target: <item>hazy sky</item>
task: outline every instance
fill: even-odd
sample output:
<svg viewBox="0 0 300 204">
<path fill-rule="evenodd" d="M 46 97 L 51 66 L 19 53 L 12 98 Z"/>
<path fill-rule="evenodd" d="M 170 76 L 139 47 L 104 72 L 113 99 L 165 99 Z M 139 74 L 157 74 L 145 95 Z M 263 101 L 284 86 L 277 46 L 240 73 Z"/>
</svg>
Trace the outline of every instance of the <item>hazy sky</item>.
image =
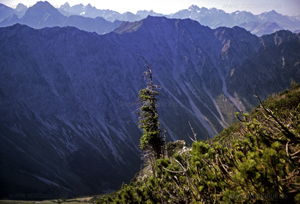
<svg viewBox="0 0 300 204">
<path fill-rule="evenodd" d="M 86 6 L 89 3 L 99 9 L 109 9 L 117 11 L 122 13 L 129 11 L 135 14 L 137 10 L 153 10 L 159 13 L 168 14 L 176 12 L 180 10 L 188 8 L 191 5 L 196 5 L 200 7 L 205 7 L 210 8 L 214 7 L 223 10 L 227 12 L 233 12 L 237 10 L 244 10 L 249 11 L 255 14 L 259 14 L 263 12 L 274 10 L 282 14 L 291 16 L 296 15 L 300 15 L 300 0 L 84 0 L 68 0 L 70 6 L 81 3 Z M 36 0 L 0 0 L 0 2 L 11 7 L 15 7 L 18 3 L 22 3 L 28 6 L 31 6 L 37 2 Z M 68 1 L 55 0 L 48 0 L 53 6 L 58 7 Z"/>
</svg>

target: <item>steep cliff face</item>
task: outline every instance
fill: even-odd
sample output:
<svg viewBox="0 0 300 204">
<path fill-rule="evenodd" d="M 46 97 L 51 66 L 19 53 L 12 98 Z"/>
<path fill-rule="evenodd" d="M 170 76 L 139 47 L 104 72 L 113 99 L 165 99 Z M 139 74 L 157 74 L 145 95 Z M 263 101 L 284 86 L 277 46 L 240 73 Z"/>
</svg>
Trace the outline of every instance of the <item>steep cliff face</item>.
<svg viewBox="0 0 300 204">
<path fill-rule="evenodd" d="M 1 176 L 3 193 L 18 193 L 18 188 L 24 192 L 40 191 L 45 193 L 49 190 L 57 192 L 65 192 L 71 196 L 86 194 L 94 194 L 119 187 L 122 181 L 128 182 L 134 174 L 139 169 L 140 159 L 138 147 L 139 131 L 130 110 L 123 108 L 118 104 L 123 98 L 118 96 L 118 94 L 133 98 L 138 98 L 122 91 L 124 84 L 119 84 L 115 87 L 110 84 L 123 80 L 120 71 L 114 76 L 113 70 L 109 70 L 111 65 L 103 66 L 98 59 L 102 57 L 97 49 L 106 49 L 104 44 L 97 34 L 90 34 L 71 28 L 65 30 L 55 29 L 47 29 L 38 31 L 18 25 L 8 32 L 1 32 L 1 48 L 3 52 L 1 66 L 1 154 L 6 162 L 0 164 L 4 172 Z M 113 104 L 111 100 L 116 100 Z"/>
<path fill-rule="evenodd" d="M 199 139 L 211 138 L 234 120 L 234 112 L 238 110 L 246 110 L 257 104 L 253 95 L 254 90 L 263 98 L 272 93 L 287 88 L 292 80 L 300 82 L 300 51 L 299 36 L 288 31 L 282 31 L 258 38 L 240 27 L 211 29 L 191 20 L 181 20 L 158 17 L 149 17 L 139 22 L 122 24 L 115 32 L 100 36 L 95 33 L 89 33 L 73 28 L 47 28 L 35 30 L 26 26 L 18 25 L 0 29 L 0 99 L 1 177 L 1 183 L 6 190 L 2 192 L 2 197 L 12 192 L 66 192 L 69 196 L 99 193 L 119 187 L 122 181 L 128 181 L 140 167 L 140 154 L 138 146 L 141 133 L 138 129 L 138 117 L 136 113 L 139 89 L 146 87 L 142 77 L 145 67 L 138 54 L 143 56 L 153 66 L 154 82 L 161 86 L 158 105 L 161 125 L 166 128 L 168 140 L 185 139 L 190 131 L 188 120 L 193 126 Z"/>
</svg>

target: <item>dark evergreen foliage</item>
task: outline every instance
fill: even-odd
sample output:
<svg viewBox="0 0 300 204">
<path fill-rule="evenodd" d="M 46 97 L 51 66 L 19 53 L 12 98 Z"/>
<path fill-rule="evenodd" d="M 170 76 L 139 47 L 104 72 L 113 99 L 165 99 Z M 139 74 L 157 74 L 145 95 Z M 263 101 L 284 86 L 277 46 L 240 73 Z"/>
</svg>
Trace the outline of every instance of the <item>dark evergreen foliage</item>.
<svg viewBox="0 0 300 204">
<path fill-rule="evenodd" d="M 138 113 L 140 116 L 139 127 L 143 129 L 143 134 L 140 140 L 140 148 L 143 150 L 150 151 L 154 153 L 156 159 L 159 159 L 162 155 L 162 149 L 163 143 L 162 139 L 160 135 L 159 122 L 157 111 L 157 100 L 156 96 L 158 95 L 158 86 L 153 84 L 152 73 L 152 67 L 150 67 L 145 59 L 141 56 L 144 61 L 147 68 L 147 72 L 144 72 L 145 76 L 149 79 L 147 86 L 145 89 L 140 90 L 139 94 L 139 98 L 141 102 L 141 107 Z"/>
<path fill-rule="evenodd" d="M 147 171 L 147 166 L 130 186 L 124 185 L 114 198 L 99 199 L 99 203 L 226 203 L 299 203 L 300 197 L 300 85 L 293 85 L 290 89 L 280 94 L 271 96 L 264 102 L 260 102 L 260 105 L 249 114 L 243 114 L 243 118 L 236 115 L 241 121 L 233 124 L 212 140 L 194 142 L 191 149 L 180 150 L 171 157 L 166 159 L 157 159 L 152 173 Z M 174 144 L 168 144 L 169 149 L 174 149 Z"/>
</svg>

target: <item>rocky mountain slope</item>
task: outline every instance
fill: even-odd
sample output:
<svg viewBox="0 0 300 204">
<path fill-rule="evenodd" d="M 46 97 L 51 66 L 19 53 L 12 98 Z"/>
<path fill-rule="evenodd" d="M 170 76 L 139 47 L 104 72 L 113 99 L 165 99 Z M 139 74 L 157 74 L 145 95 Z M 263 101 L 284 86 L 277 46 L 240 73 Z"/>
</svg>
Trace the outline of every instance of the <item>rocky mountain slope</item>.
<svg viewBox="0 0 300 204">
<path fill-rule="evenodd" d="M 14 14 L 14 9 L 11 8 L 3 4 L 0 4 L 0 22 L 7 18 L 8 17 Z"/>
<path fill-rule="evenodd" d="M 20 24 L 0 29 L 0 109 L 1 179 L 1 197 L 6 197 L 11 193 L 53 192 L 57 195 L 63 192 L 70 196 L 93 194 L 109 191 L 120 187 L 122 181 L 127 182 L 140 167 L 140 154 L 138 147 L 141 132 L 138 128 L 137 103 L 138 91 L 146 85 L 141 76 L 145 69 L 144 63 L 137 54 L 142 55 L 153 66 L 154 82 L 161 86 L 159 101 L 160 124 L 167 130 L 167 140 L 188 139 L 187 133 L 192 133 L 187 122 L 190 121 L 199 139 L 211 138 L 234 120 L 234 113 L 238 110 L 248 110 L 257 104 L 257 100 L 252 96 L 255 90 L 261 98 L 265 98 L 270 94 L 289 87 L 291 81 L 300 82 L 300 50 L 299 35 L 288 31 L 280 31 L 260 38 L 239 27 L 210 29 L 190 19 L 182 20 L 159 17 L 149 17 L 141 21 L 121 24 L 114 32 L 102 36 L 69 27 L 62 28 L 56 27 L 37 30 Z"/>
<path fill-rule="evenodd" d="M 19 3 L 15 8 L 11 8 L 5 5 L 0 3 L 0 22 L 9 17 L 13 15 L 14 14 L 20 18 L 24 15 L 27 9 L 27 6 L 23 5 L 25 4 Z"/>
</svg>

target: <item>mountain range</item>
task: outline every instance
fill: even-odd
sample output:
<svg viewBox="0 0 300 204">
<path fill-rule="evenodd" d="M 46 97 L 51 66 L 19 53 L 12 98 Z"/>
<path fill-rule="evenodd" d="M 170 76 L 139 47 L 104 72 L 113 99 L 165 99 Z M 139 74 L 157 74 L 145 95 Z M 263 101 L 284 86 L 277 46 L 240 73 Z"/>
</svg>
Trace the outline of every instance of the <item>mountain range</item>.
<svg viewBox="0 0 300 204">
<path fill-rule="evenodd" d="M 281 28 L 277 23 L 274 22 L 270 23 L 271 22 L 263 23 L 252 22 L 248 23 L 243 23 L 239 26 L 242 27 L 249 31 L 253 34 L 258 35 L 256 36 L 261 36 L 266 34 L 270 34 L 280 30 L 284 30 L 282 26 Z"/>
<path fill-rule="evenodd" d="M 17 23 L 24 24 L 36 28 L 59 26 L 73 26 L 89 32 L 96 32 L 99 34 L 107 33 L 112 31 L 118 27 L 122 21 L 127 21 L 132 22 L 141 20 L 145 18 L 149 15 L 154 16 L 164 16 L 168 18 L 183 19 L 189 18 L 197 21 L 204 26 L 208 26 L 211 28 L 215 28 L 223 26 L 228 27 L 239 26 L 244 28 L 254 34 L 260 36 L 266 34 L 270 34 L 279 30 L 286 29 L 292 31 L 296 31 L 300 29 L 300 20 L 299 16 L 294 16 L 294 17 L 281 15 L 275 11 L 266 12 L 258 15 L 253 15 L 252 13 L 244 11 L 238 11 L 231 13 L 227 13 L 222 10 L 213 8 L 209 9 L 203 7 L 201 8 L 195 5 L 190 6 L 188 9 L 184 9 L 172 14 L 165 15 L 165 14 L 156 13 L 153 11 L 139 11 L 135 14 L 128 12 L 122 14 L 115 11 L 104 9 L 97 9 L 89 4 L 85 6 L 82 4 L 71 6 L 67 3 L 56 9 L 47 2 L 37 2 L 37 4 L 27 9 L 28 8 L 22 4 L 18 4 L 15 10 L 0 3 L 0 27 L 8 26 Z"/>
<path fill-rule="evenodd" d="M 25 14 L 20 18 L 17 15 L 13 10 L 8 7 L 6 9 L 3 4 L 2 7 L 8 17 L 1 21 L 0 26 L 1 27 L 9 26 L 18 23 L 22 24 L 27 25 L 33 28 L 39 28 L 60 26 L 61 27 L 72 26 L 85 31 L 91 32 L 95 32 L 99 34 L 102 34 L 110 32 L 117 28 L 122 22 L 117 20 L 113 22 L 107 21 L 101 17 L 90 18 L 76 15 L 72 15 L 67 17 L 62 14 L 55 8 L 47 2 L 37 2 L 35 5 L 27 9 Z M 22 6 L 19 4 L 16 9 Z"/>
<path fill-rule="evenodd" d="M 142 76 L 146 68 L 144 62 L 138 55 L 143 56 L 153 68 L 154 82 L 162 87 L 159 92 L 158 106 L 161 128 L 166 130 L 167 141 L 182 140 L 190 141 L 187 134 L 192 134 L 188 121 L 190 121 L 199 140 L 213 137 L 235 120 L 234 111 L 246 111 L 257 105 L 257 99 L 253 97 L 254 90 L 263 99 L 269 95 L 289 87 L 291 81 L 300 82 L 300 35 L 284 30 L 258 37 L 240 27 L 212 29 L 190 19 L 183 20 L 149 16 L 138 22 L 124 22 L 113 32 L 102 35 L 83 31 L 73 27 L 61 27 L 45 28 L 36 30 L 25 25 L 17 24 L 0 29 L 0 143 L 1 197 L 7 197 L 13 193 L 52 193 L 56 196 L 63 192 L 69 197 L 103 193 L 119 188 L 122 182 L 128 182 L 140 168 L 141 162 L 138 146 L 141 132 L 138 127 L 138 92 L 147 85 Z"/>
<path fill-rule="evenodd" d="M 92 7 L 89 3 L 86 7 L 83 4 L 75 5 L 71 7 L 67 2 L 59 8 L 60 12 L 66 15 L 83 15 L 81 16 L 96 18 L 94 17 L 100 16 L 104 18 L 109 21 L 113 21 L 117 20 L 124 21 L 137 21 L 143 19 L 149 15 L 154 16 L 164 16 L 168 18 L 184 19 L 189 18 L 197 21 L 201 24 L 212 28 L 216 28 L 222 26 L 231 27 L 235 26 L 239 26 L 244 23 L 259 23 L 260 25 L 266 23 L 274 23 L 278 24 L 280 28 L 287 29 L 293 31 L 300 28 L 300 21 L 295 17 L 291 17 L 282 15 L 273 10 L 274 11 L 267 12 L 257 15 L 253 15 L 252 13 L 244 11 L 238 11 L 231 13 L 227 13 L 222 10 L 214 8 L 208 9 L 204 7 L 200 8 L 195 5 L 190 6 L 188 9 L 184 9 L 172 14 L 165 15 L 160 13 L 156 13 L 152 11 L 139 11 L 135 14 L 128 12 L 121 14 L 117 12 L 108 10 L 103 10 Z"/>
<path fill-rule="evenodd" d="M 91 4 L 88 4 L 85 6 L 82 4 L 71 6 L 67 3 L 63 4 L 58 10 L 63 14 L 67 16 L 74 15 L 80 15 L 86 17 L 95 18 L 100 16 L 106 19 L 107 20 L 112 22 L 116 20 L 123 21 L 129 21 L 131 22 L 140 20 L 147 17 L 148 15 L 155 16 L 163 16 L 163 14 L 157 13 L 156 14 L 153 10 L 149 11 L 143 10 L 142 12 L 141 10 L 134 14 L 130 12 L 126 12 L 122 14 L 118 12 L 106 9 L 98 9 L 95 7 L 91 6 Z"/>
</svg>

